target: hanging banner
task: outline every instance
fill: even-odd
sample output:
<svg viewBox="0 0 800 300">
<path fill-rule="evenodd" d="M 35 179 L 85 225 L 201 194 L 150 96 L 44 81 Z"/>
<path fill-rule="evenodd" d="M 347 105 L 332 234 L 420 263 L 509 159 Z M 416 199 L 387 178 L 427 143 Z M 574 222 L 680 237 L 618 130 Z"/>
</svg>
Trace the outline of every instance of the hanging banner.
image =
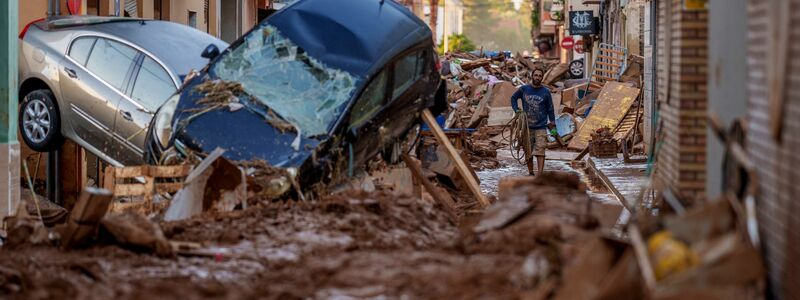
<svg viewBox="0 0 800 300">
<path fill-rule="evenodd" d="M 569 31 L 570 35 L 584 35 L 597 34 L 596 30 L 597 28 L 594 23 L 594 18 L 593 11 L 569 11 Z"/>
</svg>

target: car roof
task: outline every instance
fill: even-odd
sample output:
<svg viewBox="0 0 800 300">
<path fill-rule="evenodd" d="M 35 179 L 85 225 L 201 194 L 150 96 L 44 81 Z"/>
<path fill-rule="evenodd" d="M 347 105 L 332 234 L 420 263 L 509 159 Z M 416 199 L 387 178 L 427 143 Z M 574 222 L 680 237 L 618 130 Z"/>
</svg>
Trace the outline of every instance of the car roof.
<svg viewBox="0 0 800 300">
<path fill-rule="evenodd" d="M 74 30 L 93 31 L 120 38 L 138 46 L 155 56 L 168 67 L 180 76 L 185 75 L 192 69 L 200 69 L 208 63 L 207 59 L 201 57 L 202 50 L 210 44 L 214 44 L 221 49 L 225 49 L 228 45 L 223 41 L 205 33 L 185 25 L 166 21 L 115 17 L 80 17 L 58 18 L 37 23 L 37 26 L 46 31 L 59 30 Z"/>
<path fill-rule="evenodd" d="M 412 46 L 432 39 L 431 30 L 408 9 L 392 0 L 303 0 L 294 3 L 269 17 L 264 21 L 276 27 L 285 35 L 315 58 L 320 60 L 332 67 L 344 70 L 361 77 L 365 78 L 377 72 L 379 68 L 401 52 Z"/>
</svg>

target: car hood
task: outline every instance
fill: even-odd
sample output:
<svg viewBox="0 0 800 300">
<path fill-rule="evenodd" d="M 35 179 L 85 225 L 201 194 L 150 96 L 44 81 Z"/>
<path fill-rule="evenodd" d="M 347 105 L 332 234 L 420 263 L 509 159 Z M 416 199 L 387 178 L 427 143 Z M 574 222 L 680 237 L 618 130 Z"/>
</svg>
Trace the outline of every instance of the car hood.
<svg viewBox="0 0 800 300">
<path fill-rule="evenodd" d="M 203 96 L 193 90 L 194 84 L 188 84 L 176 109 L 174 141 L 182 144 L 191 150 L 208 153 L 219 147 L 225 150 L 224 157 L 230 160 L 239 161 L 259 159 L 263 159 L 273 166 L 285 168 L 301 166 L 324 140 L 304 137 L 298 137 L 297 133 L 289 130 L 282 130 L 267 122 L 264 116 L 265 107 L 261 106 L 251 100 L 242 100 L 245 106 L 232 112 L 228 106 L 203 112 L 206 109 L 195 102 Z M 191 82 L 197 83 L 198 79 Z"/>
</svg>

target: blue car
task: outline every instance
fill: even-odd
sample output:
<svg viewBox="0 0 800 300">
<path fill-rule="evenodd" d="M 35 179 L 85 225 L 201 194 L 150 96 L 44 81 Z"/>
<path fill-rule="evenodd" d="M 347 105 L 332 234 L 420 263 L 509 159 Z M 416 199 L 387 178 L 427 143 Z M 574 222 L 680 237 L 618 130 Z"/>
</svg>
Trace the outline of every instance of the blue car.
<svg viewBox="0 0 800 300">
<path fill-rule="evenodd" d="M 343 0 L 302 0 L 271 15 L 221 53 L 212 45 L 202 54 L 212 60 L 197 76 L 191 79 L 159 109 L 149 129 L 145 159 L 153 164 L 163 163 L 167 159 L 186 157 L 192 153 L 208 153 L 218 147 L 225 149 L 224 157 L 234 161 L 263 160 L 272 166 L 294 171 L 302 185 L 335 181 L 360 166 L 384 149 L 396 149 L 397 141 L 419 122 L 420 112 L 429 107 L 435 114 L 446 109 L 446 86 L 440 78 L 431 30 L 409 10 L 393 1 Z"/>
</svg>

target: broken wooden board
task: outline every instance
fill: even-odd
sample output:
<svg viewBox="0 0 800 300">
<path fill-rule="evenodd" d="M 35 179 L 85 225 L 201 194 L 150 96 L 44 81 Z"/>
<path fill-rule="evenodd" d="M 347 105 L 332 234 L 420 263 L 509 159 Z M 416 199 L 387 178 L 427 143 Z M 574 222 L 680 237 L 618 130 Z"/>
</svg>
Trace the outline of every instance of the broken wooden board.
<svg viewBox="0 0 800 300">
<path fill-rule="evenodd" d="M 462 178 L 464 179 L 473 195 L 477 200 L 481 207 L 486 207 L 490 204 L 481 191 L 479 185 L 475 179 L 464 161 L 450 142 L 444 132 L 439 126 L 433 114 L 426 108 L 422 113 L 422 118 L 432 131 L 439 144 L 445 147 L 449 156 L 456 164 L 457 169 Z"/>
<path fill-rule="evenodd" d="M 614 139 L 621 141 L 625 139 L 629 135 L 631 131 L 635 129 L 637 125 L 637 121 L 641 120 L 641 116 L 643 115 L 643 110 L 632 107 L 628 111 L 615 129 Z"/>
<path fill-rule="evenodd" d="M 589 83 L 585 83 L 583 84 L 579 84 L 575 86 L 565 89 L 561 91 L 561 103 L 566 107 L 575 109 L 579 98 L 580 91 L 586 91 Z"/>
<path fill-rule="evenodd" d="M 581 150 L 588 146 L 591 135 L 596 129 L 604 127 L 615 128 L 624 117 L 639 94 L 639 89 L 630 87 L 618 82 L 608 82 L 603 88 L 587 119 L 581 125 L 576 135 L 569 144 L 568 149 Z"/>
<path fill-rule="evenodd" d="M 79 247 L 93 239 L 96 234 L 101 220 L 106 214 L 112 199 L 112 194 L 109 190 L 87 187 L 81 194 L 72 211 L 65 226 L 60 231 L 62 248 L 67 249 Z"/>
<path fill-rule="evenodd" d="M 554 82 L 558 80 L 566 74 L 569 69 L 568 64 L 564 63 L 563 64 L 559 64 L 555 66 L 546 72 L 543 77 L 542 84 L 549 85 L 553 84 Z"/>
<path fill-rule="evenodd" d="M 411 158 L 406 153 L 402 153 L 400 158 L 404 161 L 414 177 L 423 185 L 428 192 L 439 204 L 443 206 L 450 216 L 453 221 L 457 220 L 457 214 L 454 201 L 447 193 L 441 193 L 428 179 L 423 173 L 421 168 L 419 162 Z"/>
</svg>

